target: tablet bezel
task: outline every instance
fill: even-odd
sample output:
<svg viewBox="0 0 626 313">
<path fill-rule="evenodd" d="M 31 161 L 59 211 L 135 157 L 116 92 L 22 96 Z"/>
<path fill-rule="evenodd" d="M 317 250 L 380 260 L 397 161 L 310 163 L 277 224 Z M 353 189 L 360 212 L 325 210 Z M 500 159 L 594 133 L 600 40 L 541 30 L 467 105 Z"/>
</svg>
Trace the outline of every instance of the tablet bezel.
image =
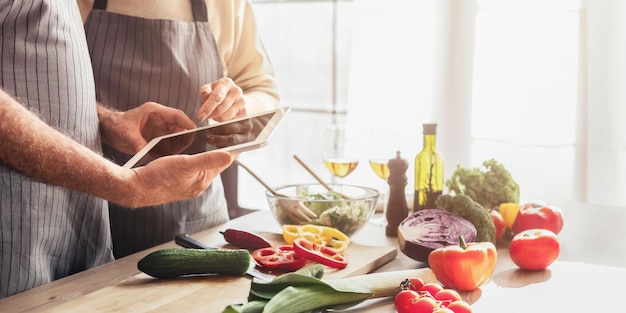
<svg viewBox="0 0 626 313">
<path fill-rule="evenodd" d="M 173 133 L 157 137 L 152 140 L 123 165 L 124 168 L 132 168 L 153 148 L 162 140 L 173 137 L 192 133 L 237 122 L 244 120 L 250 120 L 264 115 L 273 114 L 271 118 L 259 133 L 255 140 L 244 143 L 215 149 L 210 151 L 226 151 L 232 153 L 239 153 L 259 148 L 265 146 L 278 125 L 290 108 L 288 106 L 262 112 L 244 117 L 234 119 L 229 121 L 216 123 L 187 130 Z"/>
</svg>

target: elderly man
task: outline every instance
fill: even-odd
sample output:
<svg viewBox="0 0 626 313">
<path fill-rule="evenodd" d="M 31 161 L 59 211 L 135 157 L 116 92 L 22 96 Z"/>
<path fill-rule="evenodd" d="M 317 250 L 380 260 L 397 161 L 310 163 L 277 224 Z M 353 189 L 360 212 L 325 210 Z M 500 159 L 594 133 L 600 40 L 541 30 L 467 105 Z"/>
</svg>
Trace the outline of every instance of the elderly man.
<svg viewBox="0 0 626 313">
<path fill-rule="evenodd" d="M 115 112 L 96 105 L 93 75 L 81 16 L 75 0 L 41 0 L 15 1 L 1 0 L 0 5 L 0 54 L 0 297 L 5 297 L 112 260 L 107 200 L 130 207 L 153 205 L 195 197 L 202 193 L 216 176 L 232 162 L 232 155 L 222 152 L 210 152 L 189 156 L 164 157 L 138 169 L 124 169 L 101 156 L 101 141 L 125 152 L 135 152 L 154 136 L 195 126 L 181 111 L 149 102 L 128 112 Z"/>
</svg>

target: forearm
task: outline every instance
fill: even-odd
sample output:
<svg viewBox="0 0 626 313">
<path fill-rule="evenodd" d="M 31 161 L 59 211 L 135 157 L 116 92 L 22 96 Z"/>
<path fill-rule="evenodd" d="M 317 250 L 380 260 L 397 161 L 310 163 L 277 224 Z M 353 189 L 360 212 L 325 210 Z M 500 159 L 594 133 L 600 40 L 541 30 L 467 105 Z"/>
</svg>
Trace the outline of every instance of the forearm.
<svg viewBox="0 0 626 313">
<path fill-rule="evenodd" d="M 246 108 L 249 114 L 253 114 L 258 113 L 272 109 L 277 108 L 279 104 L 277 98 L 262 92 L 245 93 L 244 91 L 244 96 L 246 100 Z"/>
<path fill-rule="evenodd" d="M 233 1 L 226 5 L 217 1 L 209 1 L 209 20 L 214 20 L 213 26 L 217 26 L 213 29 L 225 69 L 225 75 L 233 80 L 242 90 L 246 99 L 246 107 L 250 114 L 261 112 L 278 107 L 280 99 L 275 80 L 274 68 L 259 36 L 253 11 L 249 2 L 243 1 Z"/>
<path fill-rule="evenodd" d="M 130 171 L 124 169 L 105 159 L 100 155 L 52 128 L 4 92 L 0 91 L 0 154 L 0 162 L 16 170 L 43 182 L 87 192 L 109 200 L 123 196 L 122 192 L 130 186 L 124 186 L 125 176 L 130 175 Z"/>
<path fill-rule="evenodd" d="M 105 106 L 98 102 L 97 105 L 97 111 L 99 122 L 99 128 L 101 136 L 102 143 L 111 145 L 114 144 L 115 139 L 111 138 L 115 135 L 110 132 L 115 128 L 114 121 L 114 114 L 120 114 L 119 112 L 109 108 Z"/>
</svg>

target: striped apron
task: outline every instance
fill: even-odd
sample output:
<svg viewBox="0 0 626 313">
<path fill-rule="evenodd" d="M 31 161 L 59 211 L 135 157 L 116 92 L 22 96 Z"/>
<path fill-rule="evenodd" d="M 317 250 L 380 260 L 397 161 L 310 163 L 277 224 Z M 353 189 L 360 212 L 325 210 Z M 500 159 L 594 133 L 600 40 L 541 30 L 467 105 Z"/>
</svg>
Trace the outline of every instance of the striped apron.
<svg viewBox="0 0 626 313">
<path fill-rule="evenodd" d="M 82 21 L 75 0 L 30 0 L 26 1 L 1 1 L 0 6 L 0 22 L 2 34 L 0 38 L 0 85 L 3 90 L 17 99 L 56 129 L 66 134 L 78 142 L 98 152 L 101 148 L 95 102 L 93 75 L 89 58 Z M 111 261 L 113 257 L 111 246 L 107 205 L 104 200 L 87 194 L 39 182 L 17 172 L 0 163 L 0 297 L 5 297 L 80 271 Z"/>
<path fill-rule="evenodd" d="M 171 20 L 149 19 L 118 14 L 106 11 L 106 1 L 96 1 L 85 25 L 86 33 L 94 71 L 97 99 L 106 105 L 122 111 L 134 108 L 148 101 L 152 101 L 182 110 L 198 124 L 197 113 L 202 102 L 198 93 L 200 86 L 221 78 L 223 74 L 223 68 L 207 18 L 207 10 L 203 0 L 193 0 L 192 5 L 196 22 L 191 23 Z M 118 258 L 172 240 L 176 233 L 193 233 L 227 221 L 228 211 L 221 180 L 218 176 L 206 191 L 198 198 L 146 208 L 132 209 L 109 203 L 114 255 Z M 125 163 L 131 156 L 119 152 L 105 145 L 104 154 L 119 164 Z"/>
</svg>

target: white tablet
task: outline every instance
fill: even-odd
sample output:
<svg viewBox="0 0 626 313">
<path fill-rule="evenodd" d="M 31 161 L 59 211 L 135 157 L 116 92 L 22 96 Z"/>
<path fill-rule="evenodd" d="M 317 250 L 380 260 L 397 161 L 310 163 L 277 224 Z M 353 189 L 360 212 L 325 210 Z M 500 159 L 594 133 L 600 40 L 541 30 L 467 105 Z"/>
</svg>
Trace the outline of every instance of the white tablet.
<svg viewBox="0 0 626 313">
<path fill-rule="evenodd" d="M 221 150 L 233 153 L 238 153 L 258 148 L 265 146 L 279 123 L 288 111 L 288 106 L 228 121 L 209 125 L 157 137 L 153 139 L 122 167 L 131 168 L 145 165 L 154 160 L 163 156 L 179 154 L 193 154 L 208 151 Z"/>
</svg>

